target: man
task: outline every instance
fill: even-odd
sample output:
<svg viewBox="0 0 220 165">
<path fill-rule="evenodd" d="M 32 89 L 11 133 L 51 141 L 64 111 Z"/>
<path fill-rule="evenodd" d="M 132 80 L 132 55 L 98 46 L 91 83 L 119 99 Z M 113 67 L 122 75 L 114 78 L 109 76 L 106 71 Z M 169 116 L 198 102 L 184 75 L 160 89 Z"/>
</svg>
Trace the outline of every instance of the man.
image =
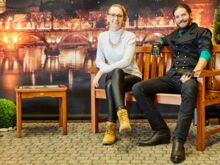
<svg viewBox="0 0 220 165">
<path fill-rule="evenodd" d="M 147 115 L 150 125 L 155 132 L 149 139 L 141 140 L 138 144 L 141 146 L 152 146 L 160 144 L 166 144 L 170 143 L 170 132 L 167 125 L 156 108 L 151 98 L 154 94 L 162 92 L 175 93 L 180 93 L 182 101 L 179 109 L 176 127 L 173 134 L 172 143 L 172 150 L 170 159 L 174 163 L 179 163 L 185 160 L 185 150 L 184 146 L 190 127 L 193 116 L 193 112 L 196 104 L 197 86 L 197 82 L 194 75 L 199 73 L 204 68 L 211 57 L 210 51 L 212 46 L 211 37 L 211 32 L 207 29 L 198 27 L 197 24 L 192 22 L 191 11 L 190 7 L 185 4 L 177 4 L 173 10 L 174 19 L 177 25 L 178 29 L 164 37 L 159 39 L 157 43 L 153 44 L 152 49 L 152 55 L 160 55 L 160 49 L 162 45 L 167 45 L 170 47 L 172 54 L 172 64 L 170 69 L 165 76 L 140 82 L 135 84 L 132 89 L 136 99 L 138 107 Z"/>
</svg>

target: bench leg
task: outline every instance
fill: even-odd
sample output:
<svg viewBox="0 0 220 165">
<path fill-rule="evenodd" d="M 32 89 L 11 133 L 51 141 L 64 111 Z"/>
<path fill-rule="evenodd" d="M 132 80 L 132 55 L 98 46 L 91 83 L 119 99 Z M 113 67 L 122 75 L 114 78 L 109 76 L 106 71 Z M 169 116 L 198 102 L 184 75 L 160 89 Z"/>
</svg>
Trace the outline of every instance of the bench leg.
<svg viewBox="0 0 220 165">
<path fill-rule="evenodd" d="M 206 137 L 205 132 L 205 107 L 200 105 L 201 106 L 197 107 L 197 140 L 196 149 L 199 151 L 204 151 L 205 149 L 205 142 L 206 138 L 205 135 Z"/>
<path fill-rule="evenodd" d="M 95 97 L 95 93 L 93 88 L 93 91 L 91 93 L 91 121 L 92 129 L 92 133 L 97 133 L 99 132 L 98 127 L 98 106 L 96 101 L 97 101 Z"/>
<path fill-rule="evenodd" d="M 91 74 L 91 125 L 92 133 L 97 133 L 99 132 L 98 127 L 98 106 L 96 100 L 97 102 L 95 88 L 92 83 L 94 79 L 95 75 L 96 74 Z"/>
<path fill-rule="evenodd" d="M 98 120 L 98 107 L 96 102 L 95 101 L 91 107 L 91 117 L 92 129 L 92 133 L 98 133 L 99 132 L 98 123 L 99 125 Z"/>
</svg>

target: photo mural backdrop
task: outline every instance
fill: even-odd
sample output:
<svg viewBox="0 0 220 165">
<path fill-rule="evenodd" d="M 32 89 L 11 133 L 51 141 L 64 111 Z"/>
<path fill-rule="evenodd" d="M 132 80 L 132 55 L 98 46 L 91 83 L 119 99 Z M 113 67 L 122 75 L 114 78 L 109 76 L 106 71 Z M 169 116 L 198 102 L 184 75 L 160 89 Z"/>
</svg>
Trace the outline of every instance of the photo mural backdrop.
<svg viewBox="0 0 220 165">
<path fill-rule="evenodd" d="M 98 34 L 107 29 L 106 14 L 108 7 L 114 3 L 118 3 L 122 4 L 126 7 L 128 14 L 128 19 L 126 23 L 125 28 L 135 33 L 137 37 L 136 41 L 138 45 L 150 43 L 174 30 L 176 27 L 172 17 L 172 9 L 175 4 L 179 2 L 184 2 L 189 4 L 192 9 L 193 20 L 201 26 L 206 27 L 213 31 L 213 23 L 215 10 L 219 6 L 219 1 L 215 0 L 122 0 L 27 0 L 0 0 L 0 97 L 9 99 L 15 102 L 15 87 L 19 85 L 32 85 L 65 84 L 68 88 L 68 119 L 89 119 L 90 115 L 90 76 L 88 72 L 89 68 L 95 65 L 97 38 Z M 54 99 L 46 98 L 37 98 L 33 100 L 24 100 L 23 109 L 24 118 L 54 118 L 58 116 L 57 105 L 59 104 Z M 166 106 L 164 114 L 171 116 L 176 113 L 176 110 L 172 111 L 172 108 Z M 106 109 L 105 102 L 100 102 L 100 113 L 106 113 Z M 138 114 L 139 112 L 135 105 L 131 105 L 131 114 Z"/>
</svg>

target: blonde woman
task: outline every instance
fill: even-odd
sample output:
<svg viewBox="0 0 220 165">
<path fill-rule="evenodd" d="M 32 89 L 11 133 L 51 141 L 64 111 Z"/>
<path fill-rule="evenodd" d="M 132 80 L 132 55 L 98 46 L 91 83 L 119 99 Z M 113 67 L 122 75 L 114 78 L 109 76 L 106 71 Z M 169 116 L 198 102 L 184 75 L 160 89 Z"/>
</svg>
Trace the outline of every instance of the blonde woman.
<svg viewBox="0 0 220 165">
<path fill-rule="evenodd" d="M 108 120 L 106 124 L 106 131 L 103 140 L 103 145 L 111 144 L 115 143 L 116 137 L 116 121 L 118 116 L 119 124 L 119 132 L 131 131 L 131 128 L 128 116 L 128 112 L 124 104 L 124 97 L 126 91 L 130 91 L 133 85 L 137 82 L 141 80 L 141 74 L 137 66 L 135 58 L 135 53 L 136 37 L 134 33 L 126 31 L 124 28 L 125 23 L 127 18 L 127 14 L 125 9 L 122 5 L 118 4 L 113 4 L 109 9 L 107 15 L 107 21 L 109 25 L 109 30 L 101 33 L 99 36 L 98 41 L 96 61 L 96 65 L 100 70 L 96 75 L 92 84 L 96 87 L 100 86 L 99 85 L 99 80 L 102 75 L 106 73 L 106 81 L 105 88 L 107 97 L 108 105 Z"/>
</svg>

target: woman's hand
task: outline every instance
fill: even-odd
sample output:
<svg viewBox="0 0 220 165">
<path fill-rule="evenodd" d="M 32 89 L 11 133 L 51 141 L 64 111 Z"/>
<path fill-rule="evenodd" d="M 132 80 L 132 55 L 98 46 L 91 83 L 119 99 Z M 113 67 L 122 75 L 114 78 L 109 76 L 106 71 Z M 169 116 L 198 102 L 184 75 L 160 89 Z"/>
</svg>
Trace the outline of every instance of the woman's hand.
<svg viewBox="0 0 220 165">
<path fill-rule="evenodd" d="M 99 87 L 99 80 L 102 75 L 102 72 L 100 71 L 99 70 L 95 77 L 92 83 L 94 87 L 97 87 L 95 88 Z"/>
</svg>

